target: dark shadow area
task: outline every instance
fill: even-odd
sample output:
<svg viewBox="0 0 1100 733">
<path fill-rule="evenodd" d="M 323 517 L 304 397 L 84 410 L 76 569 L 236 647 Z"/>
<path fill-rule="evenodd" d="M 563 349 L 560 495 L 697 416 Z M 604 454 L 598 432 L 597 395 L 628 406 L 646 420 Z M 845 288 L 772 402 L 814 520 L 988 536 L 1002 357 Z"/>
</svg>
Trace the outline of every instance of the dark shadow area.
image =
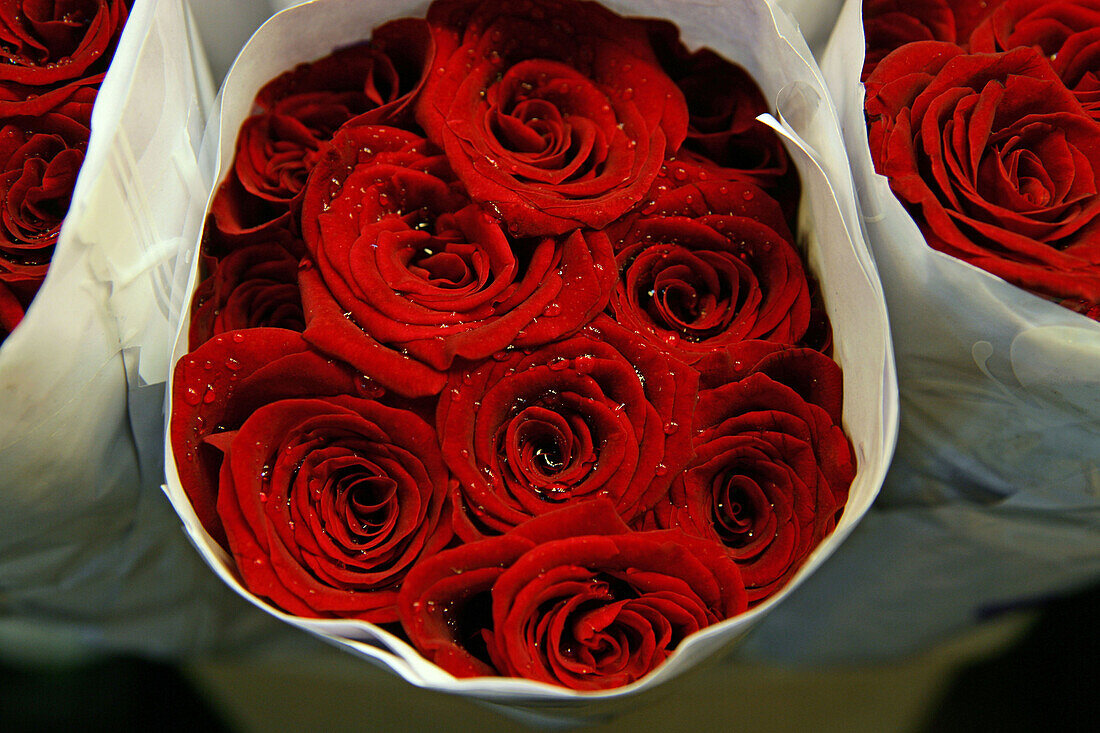
<svg viewBox="0 0 1100 733">
<path fill-rule="evenodd" d="M 230 729 L 173 666 L 131 658 L 116 658 L 77 667 L 47 670 L 18 668 L 0 663 L 0 731 L 11 733 L 62 731 L 202 731 L 206 733 L 230 733 Z"/>
<path fill-rule="evenodd" d="M 1100 716 L 1097 665 L 1100 660 L 1100 584 L 1073 596 L 1048 602 L 1028 632 L 1015 644 L 993 658 L 958 669 L 941 699 L 930 702 L 922 733 L 967 733 L 1089 729 Z M 232 728 L 174 666 L 132 658 L 116 658 L 88 665 L 51 669 L 27 669 L 0 663 L 0 732 L 15 733 L 62 730 L 97 731 L 155 730 L 160 731 L 202 731 L 206 733 L 232 733 Z"/>
<path fill-rule="evenodd" d="M 923 731 L 927 733 L 940 733 L 996 731 L 1083 730 L 1093 727 L 1100 718 L 1100 676 L 1097 671 L 1100 658 L 1100 584 L 1078 594 L 1050 602 L 1043 609 L 1035 624 L 1020 641 L 996 657 L 961 669 L 933 710 Z"/>
</svg>

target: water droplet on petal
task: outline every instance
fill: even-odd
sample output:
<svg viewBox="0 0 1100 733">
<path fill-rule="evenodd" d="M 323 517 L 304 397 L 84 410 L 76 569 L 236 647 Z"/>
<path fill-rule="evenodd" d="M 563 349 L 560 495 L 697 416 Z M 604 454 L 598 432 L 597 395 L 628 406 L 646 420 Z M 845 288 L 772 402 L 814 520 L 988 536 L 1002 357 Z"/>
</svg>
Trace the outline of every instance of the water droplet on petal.
<svg viewBox="0 0 1100 733">
<path fill-rule="evenodd" d="M 199 405 L 202 401 L 202 394 L 193 386 L 187 386 L 185 393 L 185 401 L 194 406 Z"/>
</svg>

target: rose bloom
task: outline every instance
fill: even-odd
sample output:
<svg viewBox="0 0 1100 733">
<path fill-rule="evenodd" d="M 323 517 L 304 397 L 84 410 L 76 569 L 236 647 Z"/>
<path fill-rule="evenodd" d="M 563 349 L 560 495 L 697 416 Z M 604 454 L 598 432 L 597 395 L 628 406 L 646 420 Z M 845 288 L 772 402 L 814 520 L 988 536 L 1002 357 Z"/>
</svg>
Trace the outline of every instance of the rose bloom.
<svg viewBox="0 0 1100 733">
<path fill-rule="evenodd" d="M 971 52 L 995 52 L 1025 46 L 1035 47 L 1050 58 L 1054 69 L 1095 120 L 1100 121 L 1100 0 L 1062 0 L 1056 3 L 1045 0 L 1007 0 L 991 13 L 969 38 Z"/>
<path fill-rule="evenodd" d="M 581 690 L 604 689 L 633 683 L 660 665 L 689 634 L 746 610 L 745 591 L 736 565 L 726 557 L 723 546 L 675 531 L 630 532 L 606 499 L 586 504 L 565 507 L 533 519 L 503 535 L 453 548 L 422 561 L 407 577 L 399 595 L 400 620 L 411 641 L 424 656 L 455 676 L 511 675 Z"/>
<path fill-rule="evenodd" d="M 122 0 L 57 0 L 53 2 L 41 2 L 37 0 L 11 0 L 0 4 L 0 82 L 31 86 L 54 85 L 105 71 L 128 15 L 127 4 Z"/>
<path fill-rule="evenodd" d="M 296 208 L 308 176 L 323 149 L 338 128 L 354 117 L 365 123 L 403 124 L 411 121 L 410 104 L 424 79 L 431 52 L 431 39 L 423 19 L 404 19 L 383 25 L 374 31 L 371 42 L 344 48 L 314 62 L 302 64 L 272 80 L 256 94 L 257 113 L 245 120 L 239 132 L 233 166 L 215 197 L 212 207 L 213 222 L 222 238 L 253 243 L 270 237 L 272 229 L 284 224 Z"/>
<path fill-rule="evenodd" d="M 704 162 L 709 166 L 709 177 L 752 182 L 782 202 L 785 212 L 793 214 L 798 202 L 800 190 L 798 175 L 777 133 L 756 118 L 769 111 L 762 90 L 744 68 L 730 62 L 708 48 L 690 52 L 679 39 L 679 28 L 667 21 L 648 19 L 645 22 L 662 66 L 684 95 L 689 115 L 687 138 L 675 158 Z"/>
<path fill-rule="evenodd" d="M 207 263 L 213 273 L 197 287 L 194 295 L 190 328 L 190 349 L 194 350 L 217 334 L 246 328 L 273 327 L 300 331 L 304 330 L 304 316 L 297 281 L 299 260 L 277 244 L 267 243 L 247 246 L 233 252 L 219 262 Z"/>
<path fill-rule="evenodd" d="M 473 199 L 483 203 L 517 235 L 556 235 L 581 227 L 600 229 L 638 203 L 652 184 L 666 156 L 677 151 L 687 132 L 687 109 L 681 92 L 659 66 L 643 23 L 619 17 L 594 3 L 542 0 L 519 4 L 496 0 L 443 0 L 432 4 L 427 15 L 436 45 L 436 63 L 416 108 L 416 117 L 430 139 L 440 145 Z"/>
<path fill-rule="evenodd" d="M 967 54 L 951 43 L 928 42 L 907 44 L 882 60 L 866 82 L 870 148 L 877 172 L 889 177 L 891 188 L 915 218 L 928 244 L 1032 291 L 1055 299 L 1078 298 L 1100 303 L 1100 196 L 1098 190 L 1100 127 L 1059 79 L 1048 60 L 1029 47 L 998 54 Z"/>
<path fill-rule="evenodd" d="M 761 602 L 781 588 L 832 529 L 845 503 L 856 470 L 850 443 L 841 428 L 842 376 L 836 363 L 816 350 L 786 347 L 761 341 L 746 341 L 701 364 L 704 380 L 696 415 L 695 460 L 673 484 L 667 500 L 660 502 L 641 525 L 648 527 L 679 527 L 689 533 L 722 543 L 742 570 L 750 605 Z"/>
<path fill-rule="evenodd" d="M 0 279 L 0 344 L 10 335 L 21 321 L 24 315 L 24 306 L 4 281 Z"/>
<path fill-rule="evenodd" d="M 727 345 L 748 339 L 765 339 L 788 344 L 796 343 L 807 333 L 811 312 L 809 283 L 778 202 L 750 182 L 706 179 L 659 189 L 653 201 L 642 209 L 626 231 L 615 229 L 619 281 L 611 297 L 610 310 L 616 321 L 633 330 L 650 343 L 691 364 Z"/>
<path fill-rule="evenodd" d="M 414 398 L 439 392 L 455 360 L 477 361 L 510 346 L 533 347 L 575 332 L 605 307 L 615 275 L 612 250 L 605 234 L 593 231 L 574 231 L 564 236 L 516 239 L 466 196 L 439 149 L 417 134 L 390 127 L 350 125 L 342 129 L 310 177 L 303 204 L 303 233 L 314 267 L 306 265 L 299 276 L 307 319 L 306 339 L 327 354 L 346 360 L 387 387 Z"/>
<path fill-rule="evenodd" d="M 413 410 L 384 404 L 382 390 L 310 350 L 298 333 L 277 329 L 254 329 L 219 335 L 180 361 L 176 370 L 171 437 L 183 486 L 206 529 L 232 553 L 246 588 L 292 614 L 316 617 L 355 617 L 378 623 L 395 621 L 397 586 L 418 557 L 445 547 L 451 535 L 442 510 L 449 480 L 432 426 Z"/>
<path fill-rule="evenodd" d="M 39 283 L 44 277 L 70 203 L 72 192 L 87 149 L 91 111 L 97 92 L 95 87 L 82 84 L 69 86 L 49 97 L 54 106 L 34 116 L 19 116 L 0 119 L 0 279 L 8 282 Z"/>
<path fill-rule="evenodd" d="M 930 40 L 950 42 L 965 46 L 972 33 L 1005 0 L 864 0 L 863 15 L 867 52 L 863 73 L 864 80 L 882 58 L 897 48 L 907 43 Z"/>
<path fill-rule="evenodd" d="M 459 482 L 452 497 L 455 532 L 466 541 L 501 533 L 531 517 L 553 511 L 563 502 L 584 502 L 600 498 L 609 499 L 626 522 L 642 514 L 665 494 L 672 479 L 691 459 L 691 425 L 697 376 L 688 366 L 668 357 L 602 315 L 580 334 L 533 350 L 508 350 L 467 371 L 453 371 L 438 404 L 436 423 L 446 462 Z"/>
</svg>

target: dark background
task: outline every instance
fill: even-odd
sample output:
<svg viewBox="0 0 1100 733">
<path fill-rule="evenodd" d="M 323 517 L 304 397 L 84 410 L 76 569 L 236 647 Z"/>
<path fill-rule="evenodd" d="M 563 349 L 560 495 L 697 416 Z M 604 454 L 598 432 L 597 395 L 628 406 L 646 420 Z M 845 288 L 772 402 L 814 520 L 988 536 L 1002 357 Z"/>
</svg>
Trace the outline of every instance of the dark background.
<svg viewBox="0 0 1100 733">
<path fill-rule="evenodd" d="M 1092 727 L 1100 710 L 1096 666 L 1100 661 L 1100 585 L 1038 608 L 1012 611 L 917 657 L 881 666 L 819 669 L 780 669 L 740 663 L 734 652 L 702 669 L 691 671 L 629 707 L 619 717 L 589 728 L 597 731 L 658 730 L 833 731 L 986 731 L 1083 730 Z M 0 730 L 9 733 L 71 729 L 83 731 L 146 730 L 224 732 L 295 731 L 466 730 L 486 733 L 524 728 L 494 711 L 465 700 L 414 688 L 395 676 L 318 642 L 318 649 L 300 664 L 205 660 L 178 666 L 132 658 L 111 658 L 45 669 L 0 663 Z"/>
</svg>

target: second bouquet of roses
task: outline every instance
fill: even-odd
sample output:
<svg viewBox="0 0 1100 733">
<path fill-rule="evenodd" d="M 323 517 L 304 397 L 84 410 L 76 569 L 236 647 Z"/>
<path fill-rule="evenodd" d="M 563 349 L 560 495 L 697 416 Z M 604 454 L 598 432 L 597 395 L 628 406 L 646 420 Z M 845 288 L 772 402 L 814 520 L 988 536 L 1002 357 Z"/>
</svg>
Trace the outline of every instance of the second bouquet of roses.
<svg viewBox="0 0 1100 733">
<path fill-rule="evenodd" d="M 566 688 L 595 691 L 654 680 L 652 672 L 723 641 L 780 599 L 853 525 L 875 494 L 892 444 L 893 399 L 882 303 L 853 229 L 854 207 L 842 206 L 812 146 L 837 143 L 827 118 L 790 135 L 799 145 L 789 150 L 760 116 L 768 112 L 767 94 L 813 121 L 811 105 L 829 114 L 804 53 L 769 71 L 747 41 L 724 53 L 688 47 L 679 32 L 722 46 L 706 28 L 738 21 L 769 30 L 777 48 L 786 40 L 771 6 L 684 11 L 658 2 L 630 9 L 676 20 L 625 18 L 591 2 L 439 0 L 420 19 L 337 1 L 289 10 L 262 28 L 246 48 L 223 88 L 220 142 L 224 178 L 211 197 L 188 326 L 178 342 L 170 431 L 169 494 L 204 552 L 229 582 L 299 625 L 355 645 L 422 683 L 562 699 Z M 287 44 L 295 20 L 317 38 L 294 44 L 296 67 L 272 56 Z M 526 677 L 555 687 L 505 680 L 472 688 L 457 677 Z"/>
<path fill-rule="evenodd" d="M 1091 538 L 1097 531 L 1095 447 L 1100 440 L 1100 325 L 1094 318 L 1099 291 L 1097 162 L 1100 127 L 1095 118 L 1097 3 L 1093 0 L 847 0 L 821 63 L 839 110 L 868 242 L 873 250 L 890 311 L 903 407 L 897 454 L 873 514 L 863 525 L 862 547 L 876 550 L 836 557 L 835 571 L 876 578 L 872 591 L 821 584 L 798 605 L 802 618 L 818 620 L 818 606 L 842 595 L 845 606 L 876 620 L 872 625 L 839 613 L 812 652 L 790 642 L 789 658 L 867 659 L 913 652 L 996 612 L 1029 604 L 1096 580 L 1100 557 Z M 808 627 L 793 618 L 771 638 L 793 639 L 784 629 Z"/>
</svg>

